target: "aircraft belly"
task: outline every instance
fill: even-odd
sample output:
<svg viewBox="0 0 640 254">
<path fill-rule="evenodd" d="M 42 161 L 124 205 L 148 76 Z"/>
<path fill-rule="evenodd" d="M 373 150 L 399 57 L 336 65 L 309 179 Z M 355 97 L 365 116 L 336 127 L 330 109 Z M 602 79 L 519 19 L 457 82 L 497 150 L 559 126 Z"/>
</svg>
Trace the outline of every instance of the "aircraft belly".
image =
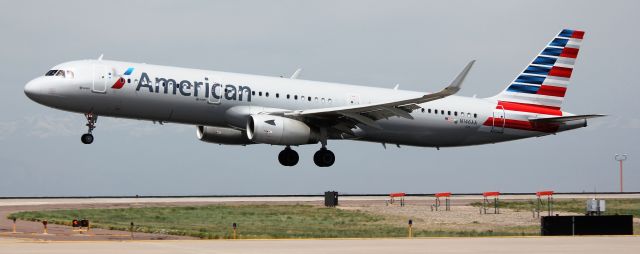
<svg viewBox="0 0 640 254">
<path fill-rule="evenodd" d="M 471 145 L 475 142 L 481 142 L 485 139 L 479 139 L 475 137 L 477 128 L 473 128 L 464 126 L 452 126 L 451 123 L 445 122 L 445 123 L 427 120 L 394 119 L 393 121 L 389 120 L 381 120 L 380 125 L 384 128 L 378 129 L 364 126 L 356 133 L 361 140 L 394 144 L 431 147 L 439 147 Z"/>
</svg>

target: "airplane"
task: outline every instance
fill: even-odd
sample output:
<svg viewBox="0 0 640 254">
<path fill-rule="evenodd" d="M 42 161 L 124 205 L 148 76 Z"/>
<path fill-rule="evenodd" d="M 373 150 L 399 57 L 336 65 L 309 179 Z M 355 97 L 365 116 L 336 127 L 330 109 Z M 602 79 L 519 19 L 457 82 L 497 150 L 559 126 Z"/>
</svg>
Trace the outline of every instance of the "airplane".
<svg viewBox="0 0 640 254">
<path fill-rule="evenodd" d="M 604 116 L 599 114 L 574 115 L 561 109 L 584 34 L 580 30 L 563 29 L 499 94 L 486 98 L 464 97 L 456 95 L 475 61 L 470 61 L 448 86 L 435 93 L 400 90 L 397 85 L 392 89 L 303 80 L 299 79 L 300 69 L 289 78 L 264 76 L 104 60 L 102 55 L 96 60 L 83 60 L 66 62 L 53 67 L 44 75 L 29 81 L 24 88 L 25 95 L 35 102 L 57 109 L 85 114 L 88 131 L 80 137 L 83 144 L 91 144 L 98 116 L 148 120 L 160 123 L 171 122 L 196 126 L 196 136 L 200 141 L 228 145 L 264 144 L 284 146 L 277 159 L 284 166 L 295 166 L 299 160 L 299 154 L 290 147 L 318 143 L 322 146 L 313 156 L 314 163 L 321 168 L 334 165 L 336 155 L 326 147 L 329 140 L 351 140 L 389 144 L 441 148 L 489 144 L 527 138 L 544 136 L 587 126 L 587 119 Z"/>
</svg>

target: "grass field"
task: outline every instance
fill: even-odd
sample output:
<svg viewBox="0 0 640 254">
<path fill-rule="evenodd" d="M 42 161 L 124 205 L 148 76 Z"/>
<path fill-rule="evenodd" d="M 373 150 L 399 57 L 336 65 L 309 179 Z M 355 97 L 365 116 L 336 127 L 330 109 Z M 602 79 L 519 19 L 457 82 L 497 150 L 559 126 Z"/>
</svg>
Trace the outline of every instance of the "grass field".
<svg viewBox="0 0 640 254">
<path fill-rule="evenodd" d="M 356 211 L 351 211 L 307 205 L 211 205 L 207 206 L 127 208 L 123 209 L 98 209 L 31 211 L 15 213 L 9 216 L 23 220 L 38 221 L 47 219 L 50 223 L 69 225 L 73 219 L 90 219 L 92 227 L 120 230 L 128 230 L 132 221 L 135 225 L 134 230 L 138 232 L 159 233 L 191 236 L 211 239 L 232 237 L 232 223 L 238 223 L 238 238 L 330 238 L 343 237 L 347 238 L 366 237 L 406 237 L 408 233 L 407 225 L 393 225 L 386 216 Z M 415 230 L 413 236 L 476 236 L 521 235 L 523 230 L 519 228 L 509 229 L 505 228 L 505 231 L 443 231 Z"/>
<path fill-rule="evenodd" d="M 640 199 L 610 199 L 606 201 L 606 210 L 605 214 L 609 215 L 618 214 L 632 215 L 637 218 L 640 217 Z M 584 214 L 586 207 L 586 199 L 568 199 L 566 200 L 555 200 L 553 203 L 553 210 L 558 211 L 570 212 Z M 537 204 L 535 200 L 529 200 L 527 201 L 499 201 L 500 208 L 512 209 L 518 211 L 530 211 L 535 208 Z M 541 209 L 541 214 L 547 210 L 546 199 Z M 481 202 L 476 202 L 471 205 L 479 207 L 483 205 Z"/>
</svg>

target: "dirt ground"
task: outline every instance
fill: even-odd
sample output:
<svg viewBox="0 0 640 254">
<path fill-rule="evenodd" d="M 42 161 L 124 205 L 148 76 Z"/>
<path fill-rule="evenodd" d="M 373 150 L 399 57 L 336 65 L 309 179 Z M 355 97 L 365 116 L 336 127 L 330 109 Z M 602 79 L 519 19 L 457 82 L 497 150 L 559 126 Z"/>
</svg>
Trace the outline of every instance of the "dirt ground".
<svg viewBox="0 0 640 254">
<path fill-rule="evenodd" d="M 526 233 L 533 233 L 538 232 L 532 228 L 540 225 L 540 219 L 535 217 L 533 213 L 521 211 L 517 212 L 509 209 L 500 209 L 499 214 L 492 214 L 493 209 L 489 210 L 487 214 L 480 214 L 480 208 L 467 205 L 458 205 L 451 207 L 451 211 L 445 211 L 439 208 L 439 211 L 431 210 L 429 205 L 405 205 L 404 207 L 394 206 L 387 206 L 383 205 L 354 206 L 350 207 L 341 207 L 342 209 L 353 210 L 358 210 L 366 212 L 388 216 L 399 225 L 407 224 L 410 218 L 413 222 L 413 228 L 434 231 L 440 230 L 453 231 L 468 231 L 472 230 L 479 231 L 505 231 L 505 229 L 524 228 Z M 563 215 L 565 215 L 569 213 L 557 213 Z"/>
</svg>

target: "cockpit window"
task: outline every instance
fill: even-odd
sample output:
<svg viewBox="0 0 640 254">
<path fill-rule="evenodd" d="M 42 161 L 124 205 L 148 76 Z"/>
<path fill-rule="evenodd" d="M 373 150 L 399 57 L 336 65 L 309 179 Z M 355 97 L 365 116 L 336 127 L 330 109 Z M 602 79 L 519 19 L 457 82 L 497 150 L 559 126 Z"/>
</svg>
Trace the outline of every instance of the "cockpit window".
<svg viewBox="0 0 640 254">
<path fill-rule="evenodd" d="M 47 76 L 59 76 L 64 78 L 65 77 L 73 78 L 74 77 L 74 73 L 72 71 L 68 70 L 50 70 L 44 75 Z"/>
</svg>

